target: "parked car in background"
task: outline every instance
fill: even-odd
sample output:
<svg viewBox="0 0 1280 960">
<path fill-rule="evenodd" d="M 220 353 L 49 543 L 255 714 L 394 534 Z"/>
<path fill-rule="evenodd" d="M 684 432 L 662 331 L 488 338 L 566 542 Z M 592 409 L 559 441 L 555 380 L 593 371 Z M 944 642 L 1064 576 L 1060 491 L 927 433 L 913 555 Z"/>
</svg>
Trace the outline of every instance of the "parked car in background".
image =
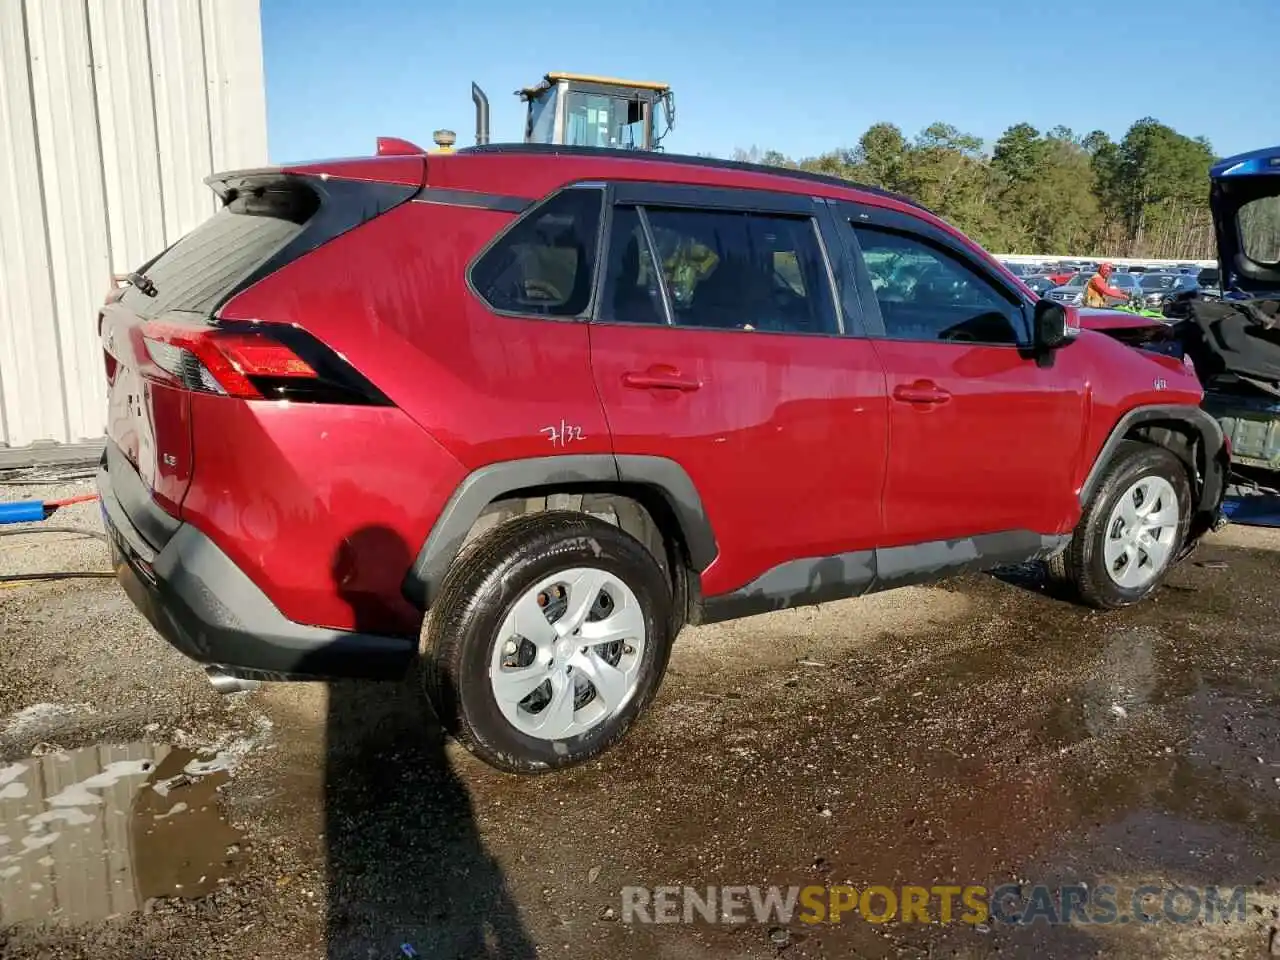
<svg viewBox="0 0 1280 960">
<path fill-rule="evenodd" d="M 1050 291 L 1047 298 L 1059 303 L 1078 305 L 1082 304 L 1085 289 L 1094 272 L 1090 271 L 1076 274 L 1065 284 Z M 1129 274 L 1113 273 L 1108 282 L 1111 287 L 1125 291 L 1124 298 L 1108 298 L 1107 306 L 1118 306 L 1129 302 L 1140 293 L 1142 289 L 1137 276 Z"/>
<path fill-rule="evenodd" d="M 1065 304 L 1078 304 L 1082 302 L 1084 289 L 1091 275 L 1078 272 L 1073 274 L 1070 278 L 1058 286 L 1051 289 L 1046 295 L 1048 299 Z"/>
<path fill-rule="evenodd" d="M 1200 296 L 1209 299 L 1220 299 L 1222 295 L 1220 280 L 1220 272 L 1218 268 L 1213 267 L 1202 269 L 1197 276 L 1197 287 Z"/>
<path fill-rule="evenodd" d="M 1125 298 L 1108 298 L 1107 306 L 1118 306 L 1132 301 L 1142 295 L 1141 276 L 1133 274 L 1113 274 L 1109 279 L 1109 285 L 1114 288 L 1125 292 Z M 1094 274 L 1090 273 L 1090 277 Z"/>
<path fill-rule="evenodd" d="M 1048 292 L 1058 286 L 1049 276 L 1039 275 L 1040 276 L 1024 277 L 1022 282 L 1041 297 L 1045 296 Z"/>
<path fill-rule="evenodd" d="M 1144 307 L 1159 310 L 1167 300 L 1193 292 L 1198 288 L 1196 278 L 1185 274 L 1163 272 L 1146 274 L 1141 279 L 1141 289 Z"/>
</svg>

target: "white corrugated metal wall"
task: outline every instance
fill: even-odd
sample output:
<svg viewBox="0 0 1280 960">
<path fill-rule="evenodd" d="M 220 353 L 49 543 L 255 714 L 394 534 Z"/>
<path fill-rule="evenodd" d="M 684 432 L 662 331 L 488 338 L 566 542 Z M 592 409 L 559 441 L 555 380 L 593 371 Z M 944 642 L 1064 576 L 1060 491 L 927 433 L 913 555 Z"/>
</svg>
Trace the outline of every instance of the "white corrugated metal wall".
<svg viewBox="0 0 1280 960">
<path fill-rule="evenodd" d="M 0 0 L 0 450 L 49 441 L 65 444 L 100 438 L 104 431 L 105 397 L 102 359 L 96 331 L 96 311 L 110 285 L 111 277 L 134 269 L 215 212 L 214 196 L 201 181 L 213 171 L 267 164 L 267 142 L 259 0 Z"/>
</svg>

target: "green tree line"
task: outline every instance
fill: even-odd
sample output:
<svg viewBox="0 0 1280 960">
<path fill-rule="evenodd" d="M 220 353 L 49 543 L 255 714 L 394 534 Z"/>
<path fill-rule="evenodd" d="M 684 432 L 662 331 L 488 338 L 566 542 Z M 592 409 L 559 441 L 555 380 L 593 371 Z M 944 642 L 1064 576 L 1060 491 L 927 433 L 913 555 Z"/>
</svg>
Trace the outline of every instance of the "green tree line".
<svg viewBox="0 0 1280 960">
<path fill-rule="evenodd" d="M 797 161 L 775 150 L 735 150 L 735 158 L 829 174 L 904 194 L 923 204 L 991 250 L 1003 253 L 1058 254 L 1212 260 L 1215 248 L 1208 204 L 1210 167 L 1216 159 L 1206 138 L 1187 136 L 1149 117 L 1135 122 L 1118 142 L 1099 130 L 1081 136 L 1061 125 L 1044 133 L 1026 122 L 1009 127 L 988 152 L 982 140 L 943 122 L 931 124 L 911 140 L 893 123 L 876 123 L 853 146 Z"/>
</svg>

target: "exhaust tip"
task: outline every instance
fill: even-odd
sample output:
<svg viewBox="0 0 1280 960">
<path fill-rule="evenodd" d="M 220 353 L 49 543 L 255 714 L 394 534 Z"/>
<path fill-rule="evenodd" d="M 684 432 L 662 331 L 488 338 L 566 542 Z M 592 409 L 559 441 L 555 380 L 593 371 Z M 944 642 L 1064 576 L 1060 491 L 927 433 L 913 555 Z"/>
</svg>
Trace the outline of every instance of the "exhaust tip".
<svg viewBox="0 0 1280 960">
<path fill-rule="evenodd" d="M 260 686 L 260 681 L 241 678 L 232 675 L 215 666 L 207 666 L 206 674 L 215 691 L 220 694 L 227 694 L 252 691 Z"/>
</svg>

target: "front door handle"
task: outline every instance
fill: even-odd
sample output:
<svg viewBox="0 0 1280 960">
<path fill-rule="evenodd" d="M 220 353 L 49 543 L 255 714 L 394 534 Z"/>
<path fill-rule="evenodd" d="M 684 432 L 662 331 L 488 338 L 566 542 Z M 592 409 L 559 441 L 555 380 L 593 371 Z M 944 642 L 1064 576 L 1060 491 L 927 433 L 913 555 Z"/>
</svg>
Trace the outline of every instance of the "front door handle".
<svg viewBox="0 0 1280 960">
<path fill-rule="evenodd" d="M 692 392 L 701 388 L 702 384 L 700 380 L 683 376 L 678 369 L 664 365 L 655 365 L 644 371 L 631 371 L 623 373 L 622 382 L 624 386 L 636 389 L 661 389 Z"/>
<path fill-rule="evenodd" d="M 951 399 L 951 394 L 931 381 L 925 380 L 918 380 L 910 384 L 900 384 L 893 389 L 893 399 L 903 402 L 914 404 L 933 405 L 945 403 Z"/>
</svg>

